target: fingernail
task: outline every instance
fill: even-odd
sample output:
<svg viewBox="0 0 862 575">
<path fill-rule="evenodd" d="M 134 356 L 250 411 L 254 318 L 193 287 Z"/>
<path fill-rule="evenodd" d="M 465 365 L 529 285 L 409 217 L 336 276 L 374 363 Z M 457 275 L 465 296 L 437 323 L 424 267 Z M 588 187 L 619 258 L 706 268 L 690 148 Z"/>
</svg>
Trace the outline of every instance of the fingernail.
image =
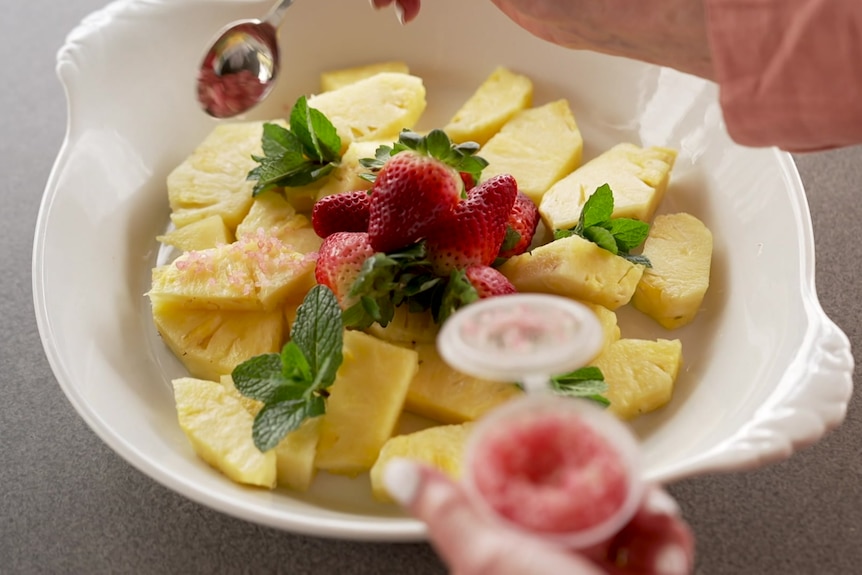
<svg viewBox="0 0 862 575">
<path fill-rule="evenodd" d="M 396 16 L 400 24 L 403 25 L 405 24 L 405 20 L 404 9 L 398 0 L 396 0 L 394 8 L 395 10 Z"/>
<path fill-rule="evenodd" d="M 678 545 L 672 544 L 665 547 L 657 552 L 654 568 L 657 575 L 686 575 L 689 571 L 688 558 L 684 549 Z"/>
<path fill-rule="evenodd" d="M 419 487 L 420 479 L 420 469 L 416 464 L 406 459 L 400 458 L 394 458 L 386 465 L 383 475 L 383 483 L 390 496 L 402 505 L 409 505 L 415 498 Z"/>
<path fill-rule="evenodd" d="M 646 510 L 653 514 L 666 515 L 679 515 L 680 511 L 677 502 L 667 493 L 659 488 L 650 493 L 645 504 Z"/>
</svg>

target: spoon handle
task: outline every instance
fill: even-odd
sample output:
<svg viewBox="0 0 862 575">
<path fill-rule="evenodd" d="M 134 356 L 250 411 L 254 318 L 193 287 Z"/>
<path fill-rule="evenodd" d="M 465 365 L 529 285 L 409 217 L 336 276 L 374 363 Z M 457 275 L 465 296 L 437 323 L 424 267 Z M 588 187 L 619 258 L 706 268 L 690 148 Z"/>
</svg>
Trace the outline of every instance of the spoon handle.
<svg viewBox="0 0 862 575">
<path fill-rule="evenodd" d="M 274 28 L 278 28 L 283 18 L 285 11 L 293 4 L 295 0 L 281 0 L 272 8 L 263 21 Z"/>
</svg>

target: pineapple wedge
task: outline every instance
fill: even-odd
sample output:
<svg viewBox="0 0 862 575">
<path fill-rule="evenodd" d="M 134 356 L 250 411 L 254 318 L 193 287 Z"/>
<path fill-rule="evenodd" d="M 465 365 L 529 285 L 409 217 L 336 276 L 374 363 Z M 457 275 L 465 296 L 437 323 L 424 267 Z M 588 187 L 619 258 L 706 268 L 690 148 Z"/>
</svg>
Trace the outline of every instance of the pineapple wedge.
<svg viewBox="0 0 862 575">
<path fill-rule="evenodd" d="M 247 235 L 230 244 L 200 251 L 187 252 L 170 264 L 154 268 L 152 272 L 152 284 L 148 295 L 155 306 L 170 303 L 192 309 L 229 310 L 271 310 L 291 298 L 301 298 L 314 283 L 314 259 L 308 256 L 298 253 L 275 237 L 260 232 L 254 235 Z"/>
<path fill-rule="evenodd" d="M 214 214 L 180 228 L 176 228 L 163 235 L 157 236 L 156 240 L 166 245 L 172 246 L 182 251 L 202 250 L 233 242 L 233 235 L 220 215 Z"/>
<path fill-rule="evenodd" d="M 422 343 L 415 346 L 418 356 L 419 368 L 408 389 L 405 404 L 405 410 L 442 423 L 456 424 L 476 420 L 495 407 L 521 395 L 522 391 L 514 384 L 479 379 L 454 370 L 441 358 L 434 343 Z"/>
<path fill-rule="evenodd" d="M 351 143 L 342 157 L 340 164 L 330 175 L 316 192 L 315 201 L 326 196 L 349 191 L 360 190 L 369 190 L 373 184 L 359 176 L 369 172 L 358 162 L 364 158 L 374 158 L 377 149 L 382 143 L 391 144 L 392 142 L 363 141 Z"/>
<path fill-rule="evenodd" d="M 595 190 L 606 183 L 610 185 L 614 198 L 614 209 L 612 217 L 627 217 L 649 222 L 665 193 L 676 156 L 676 150 L 658 147 L 642 148 L 630 143 L 621 143 L 588 162 L 552 186 L 544 195 L 539 206 L 540 215 L 549 230 L 568 229 L 575 226 L 578 222 L 582 206 Z"/>
<path fill-rule="evenodd" d="M 281 348 L 284 336 L 284 321 L 280 310 L 243 312 L 235 311 L 191 310 L 175 304 L 161 302 L 154 304 L 152 309 L 154 323 L 162 339 L 168 347 L 183 364 L 192 376 L 203 379 L 217 380 L 223 375 L 231 373 L 235 366 L 256 355 L 278 352 Z"/>
<path fill-rule="evenodd" d="M 384 445 L 377 460 L 370 471 L 370 476 L 373 496 L 380 501 L 393 502 L 383 483 L 383 475 L 386 464 L 394 458 L 405 458 L 424 463 L 434 467 L 456 480 L 461 476 L 465 448 L 472 427 L 470 423 L 457 425 L 436 426 L 405 435 L 396 436 L 388 440 Z"/>
<path fill-rule="evenodd" d="M 470 141 L 483 145 L 509 121 L 514 114 L 531 106 L 533 94 L 533 83 L 528 77 L 514 73 L 503 67 L 497 67 L 455 114 L 443 129 L 455 143 Z"/>
<path fill-rule="evenodd" d="M 342 140 L 342 152 L 346 151 L 349 144 L 355 141 L 374 141 L 396 139 L 400 131 L 405 128 L 412 128 L 426 108 L 426 92 L 422 79 L 411 75 L 395 73 L 382 73 L 352 83 L 335 90 L 312 96 L 308 100 L 308 105 L 324 113 L 333 124 Z"/>
<path fill-rule="evenodd" d="M 370 335 L 356 331 L 344 331 L 343 361 L 332 384 L 321 426 L 315 465 L 320 469 L 335 473 L 354 476 L 369 469 L 377 458 L 381 447 L 392 434 L 400 416 L 408 387 L 418 368 L 418 359 L 415 351 L 384 342 Z"/>
<path fill-rule="evenodd" d="M 535 248 L 531 251 L 509 259 L 498 268 L 512 283 L 519 292 L 536 292 L 556 294 L 600 305 L 612 311 L 629 302 L 644 271 L 644 266 L 626 260 L 577 235 L 572 235 Z"/>
<path fill-rule="evenodd" d="M 168 197 L 172 212 L 171 219 L 178 228 L 213 215 L 219 215 L 230 230 L 234 230 L 251 207 L 253 182 L 247 180 L 247 174 L 257 164 L 250 156 L 262 154 L 261 143 L 263 122 L 256 121 L 224 124 L 217 125 L 192 154 L 171 172 L 167 178 Z M 286 126 L 284 122 L 278 121 L 281 125 Z"/>
<path fill-rule="evenodd" d="M 274 191 L 270 191 L 256 197 L 247 216 L 239 225 L 236 232 L 238 238 L 263 233 L 276 238 L 294 251 L 301 254 L 308 254 L 317 251 L 323 240 L 314 232 L 309 218 L 301 214 L 297 214 L 295 208 L 285 199 L 283 195 Z"/>
<path fill-rule="evenodd" d="M 659 216 L 654 219 L 642 253 L 649 258 L 652 267 L 645 270 L 632 299 L 633 306 L 647 314 L 667 329 L 675 329 L 692 321 L 699 309 L 709 285 L 713 241 L 711 231 L 699 220 L 686 212 Z"/>
<path fill-rule="evenodd" d="M 287 434 L 274 449 L 276 457 L 277 484 L 301 492 L 307 491 L 316 474 L 314 463 L 321 419 L 317 417 L 303 421 L 299 428 Z M 220 382 L 228 394 L 236 398 L 254 418 L 262 408 L 264 403 L 242 395 L 236 388 L 230 375 L 220 376 Z"/>
<path fill-rule="evenodd" d="M 399 61 L 387 61 L 372 64 L 328 71 L 320 74 L 320 87 L 322 92 L 326 92 L 338 89 L 366 78 L 385 72 L 389 72 L 405 74 L 409 74 L 409 67 L 405 62 Z"/>
<path fill-rule="evenodd" d="M 372 324 L 367 331 L 372 335 L 382 340 L 399 345 L 405 345 L 410 346 L 417 343 L 435 343 L 440 327 L 434 320 L 430 310 L 419 312 L 410 312 L 407 305 L 396 307 L 392 320 L 384 328 L 377 323 Z"/>
<path fill-rule="evenodd" d="M 273 450 L 261 453 L 254 444 L 252 438 L 253 416 L 248 413 L 240 402 L 232 396 L 217 382 L 191 378 L 180 378 L 172 381 L 179 424 L 195 451 L 202 459 L 234 481 L 245 484 L 273 488 L 277 481 L 276 456 Z"/>
<path fill-rule="evenodd" d="M 594 312 L 602 328 L 604 339 L 603 349 L 607 348 L 610 344 L 620 339 L 621 333 L 618 323 L 616 313 L 601 305 L 595 304 L 588 302 L 579 302 L 584 304 Z"/>
<path fill-rule="evenodd" d="M 483 172 L 483 178 L 489 178 L 499 174 L 508 173 L 514 176 L 518 183 L 518 189 L 526 194 L 537 206 L 541 202 L 542 196 L 557 181 L 570 173 L 580 165 L 583 151 L 583 140 L 567 101 L 558 100 L 542 106 L 517 112 L 481 149 L 480 155 L 490 163 Z"/>
<path fill-rule="evenodd" d="M 609 411 L 622 419 L 630 419 L 662 407 L 671 399 L 675 382 L 682 363 L 682 346 L 680 340 L 659 340 L 621 339 L 608 346 L 592 363 L 601 369 L 608 387 L 607 398 L 610 402 Z"/>
</svg>

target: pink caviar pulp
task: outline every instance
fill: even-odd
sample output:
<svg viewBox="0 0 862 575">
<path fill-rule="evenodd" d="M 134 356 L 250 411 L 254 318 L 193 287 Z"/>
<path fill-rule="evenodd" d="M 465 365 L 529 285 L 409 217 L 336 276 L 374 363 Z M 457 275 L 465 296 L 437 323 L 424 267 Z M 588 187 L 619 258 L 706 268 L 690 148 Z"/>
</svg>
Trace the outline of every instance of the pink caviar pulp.
<svg viewBox="0 0 862 575">
<path fill-rule="evenodd" d="M 513 523 L 531 531 L 558 534 L 572 533 L 597 526 L 615 514 L 624 504 L 629 486 L 627 471 L 619 453 L 598 433 L 581 421 L 559 414 L 542 413 L 514 421 L 509 427 L 488 431 L 472 463 L 475 486 L 494 510 Z"/>
</svg>

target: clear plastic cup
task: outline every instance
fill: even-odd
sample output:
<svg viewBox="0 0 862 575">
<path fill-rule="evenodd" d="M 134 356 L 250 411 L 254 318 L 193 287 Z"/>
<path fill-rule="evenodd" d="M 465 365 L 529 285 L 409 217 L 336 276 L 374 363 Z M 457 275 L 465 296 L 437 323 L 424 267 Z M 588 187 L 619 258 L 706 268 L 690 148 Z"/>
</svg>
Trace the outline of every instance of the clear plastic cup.
<svg viewBox="0 0 862 575">
<path fill-rule="evenodd" d="M 568 548 L 583 549 L 607 540 L 628 523 L 640 505 L 644 492 L 638 442 L 624 424 L 587 400 L 555 396 L 549 393 L 536 393 L 519 398 L 496 409 L 480 421 L 472 432 L 466 451 L 462 480 L 476 507 L 503 528 L 532 534 Z"/>
</svg>

